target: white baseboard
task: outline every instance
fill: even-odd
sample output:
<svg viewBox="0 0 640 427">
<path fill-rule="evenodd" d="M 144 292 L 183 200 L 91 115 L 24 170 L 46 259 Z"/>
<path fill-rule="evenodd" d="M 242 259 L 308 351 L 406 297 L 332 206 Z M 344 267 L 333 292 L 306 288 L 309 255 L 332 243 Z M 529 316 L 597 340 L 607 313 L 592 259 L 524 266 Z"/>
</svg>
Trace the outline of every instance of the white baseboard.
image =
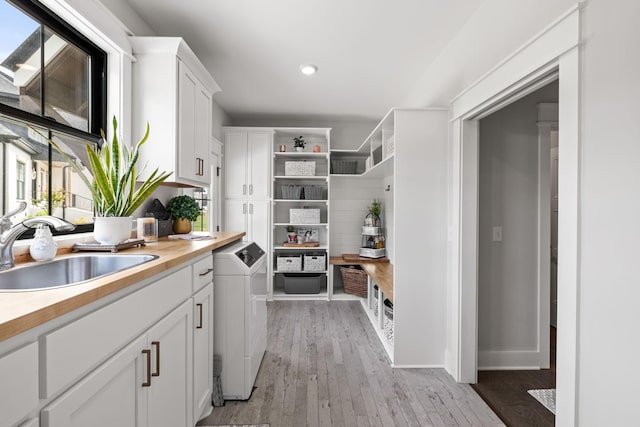
<svg viewBox="0 0 640 427">
<path fill-rule="evenodd" d="M 478 351 L 478 370 L 528 370 L 541 369 L 540 362 L 541 358 L 540 352 L 536 351 Z"/>
</svg>

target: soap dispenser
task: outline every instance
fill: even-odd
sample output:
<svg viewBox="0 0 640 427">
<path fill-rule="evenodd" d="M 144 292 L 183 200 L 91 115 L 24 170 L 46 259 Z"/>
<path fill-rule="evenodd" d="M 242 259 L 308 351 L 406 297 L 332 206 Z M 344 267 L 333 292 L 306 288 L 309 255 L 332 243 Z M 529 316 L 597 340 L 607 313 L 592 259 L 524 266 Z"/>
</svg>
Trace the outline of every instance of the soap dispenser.
<svg viewBox="0 0 640 427">
<path fill-rule="evenodd" d="M 44 224 L 39 224 L 35 232 L 35 236 L 30 247 L 30 253 L 32 258 L 36 261 L 47 261 L 52 259 L 55 257 L 57 250 L 57 245 L 48 226 Z"/>
</svg>

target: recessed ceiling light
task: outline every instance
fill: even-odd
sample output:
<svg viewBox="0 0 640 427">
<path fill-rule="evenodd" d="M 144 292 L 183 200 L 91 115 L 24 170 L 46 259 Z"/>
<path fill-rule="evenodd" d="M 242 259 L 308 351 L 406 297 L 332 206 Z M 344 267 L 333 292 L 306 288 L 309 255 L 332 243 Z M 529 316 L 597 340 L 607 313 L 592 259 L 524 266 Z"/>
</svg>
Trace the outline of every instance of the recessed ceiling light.
<svg viewBox="0 0 640 427">
<path fill-rule="evenodd" d="M 300 70 L 303 74 L 307 75 L 311 75 L 316 73 L 318 71 L 318 67 L 316 65 L 312 64 L 304 64 L 300 66 Z"/>
</svg>

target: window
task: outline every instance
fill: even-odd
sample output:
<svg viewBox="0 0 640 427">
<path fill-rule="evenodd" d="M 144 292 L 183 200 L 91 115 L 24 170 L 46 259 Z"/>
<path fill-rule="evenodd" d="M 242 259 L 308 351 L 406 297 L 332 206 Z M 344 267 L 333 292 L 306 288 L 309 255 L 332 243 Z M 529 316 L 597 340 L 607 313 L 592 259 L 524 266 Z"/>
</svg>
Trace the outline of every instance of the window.
<svg viewBox="0 0 640 427">
<path fill-rule="evenodd" d="M 47 143 L 47 139 L 55 140 L 76 162 L 87 166 L 86 151 L 87 143 L 97 150 L 101 129 L 106 129 L 106 53 L 35 0 L 0 0 L 0 165 L 3 169 L 0 181 L 0 215 L 13 210 L 21 199 L 26 201 L 29 208 L 18 217 L 48 214 L 61 217 L 77 224 L 92 223 L 93 209 L 90 192 L 63 157 Z M 78 231 L 90 231 L 90 227 L 78 227 Z M 16 181 L 15 194 L 11 188 Z M 10 166 L 16 165 L 14 172 Z"/>
<path fill-rule="evenodd" d="M 25 200 L 25 163 L 18 161 L 16 163 L 16 200 Z"/>
</svg>

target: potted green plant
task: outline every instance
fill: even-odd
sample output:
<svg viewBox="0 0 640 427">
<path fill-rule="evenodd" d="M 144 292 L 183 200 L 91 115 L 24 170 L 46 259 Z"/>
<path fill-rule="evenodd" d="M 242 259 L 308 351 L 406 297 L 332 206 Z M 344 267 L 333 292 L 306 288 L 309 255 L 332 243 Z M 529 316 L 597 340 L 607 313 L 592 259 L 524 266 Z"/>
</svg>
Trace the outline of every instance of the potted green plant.
<svg viewBox="0 0 640 427">
<path fill-rule="evenodd" d="M 76 159 L 71 158 L 55 141 L 45 138 L 66 160 L 91 191 L 96 218 L 94 220 L 94 238 L 100 243 L 109 245 L 119 243 L 130 238 L 133 213 L 153 192 L 160 185 L 170 176 L 172 172 L 160 172 L 157 167 L 144 181 L 140 181 L 137 166 L 140 148 L 148 139 L 150 128 L 148 122 L 142 139 L 132 148 L 120 142 L 117 136 L 117 120 L 114 116 L 112 121 L 113 133 L 110 142 L 102 129 L 102 142 L 97 152 L 88 144 L 86 150 L 93 179 L 86 176 L 84 166 Z"/>
<path fill-rule="evenodd" d="M 180 234 L 190 233 L 192 227 L 191 223 L 196 220 L 200 213 L 200 208 L 195 199 L 188 195 L 180 195 L 171 198 L 167 206 L 167 211 L 173 216 L 174 220 L 173 229 L 175 233 Z"/>
<path fill-rule="evenodd" d="M 305 142 L 303 136 L 298 136 L 300 137 L 295 137 L 293 138 L 294 144 L 294 148 L 299 152 L 303 151 L 306 145 L 306 140 Z"/>
<path fill-rule="evenodd" d="M 378 199 L 374 199 L 370 206 L 368 208 L 368 214 L 365 219 L 365 226 L 374 227 L 378 227 L 380 223 L 381 205 L 381 201 Z"/>
</svg>

